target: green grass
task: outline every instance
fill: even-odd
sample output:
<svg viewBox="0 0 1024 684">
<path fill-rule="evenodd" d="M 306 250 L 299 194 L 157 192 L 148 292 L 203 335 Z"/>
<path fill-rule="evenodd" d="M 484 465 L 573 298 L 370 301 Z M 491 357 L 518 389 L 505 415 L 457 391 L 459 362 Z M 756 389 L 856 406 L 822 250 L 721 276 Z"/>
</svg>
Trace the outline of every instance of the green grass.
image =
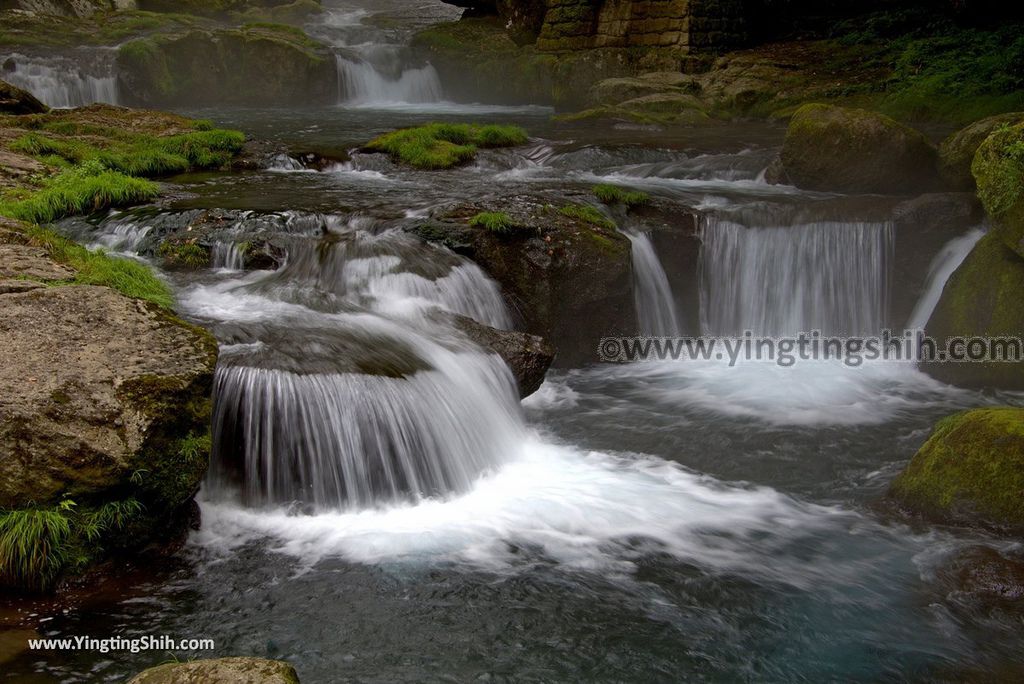
<svg viewBox="0 0 1024 684">
<path fill-rule="evenodd" d="M 207 267 L 210 263 L 210 254 L 208 250 L 200 245 L 193 242 L 184 242 L 164 241 L 159 248 L 159 254 L 169 264 L 194 269 Z"/>
<path fill-rule="evenodd" d="M 629 208 L 644 205 L 650 201 L 650 197 L 647 193 L 639 191 L 631 191 L 616 185 L 608 184 L 600 184 L 593 187 L 592 191 L 597 198 L 602 202 L 606 204 L 622 204 Z"/>
<path fill-rule="evenodd" d="M 495 234 L 502 236 L 509 236 L 519 231 L 522 227 L 516 224 L 512 218 L 507 214 L 503 212 L 481 212 L 470 219 L 469 226 L 483 228 Z"/>
<path fill-rule="evenodd" d="M 44 182 L 41 188 L 23 199 L 11 200 L 0 202 L 0 214 L 16 219 L 33 223 L 48 223 L 69 215 L 86 214 L 112 207 L 123 206 L 149 200 L 157 195 L 157 185 L 150 181 L 132 177 L 108 169 L 98 162 L 92 161 L 66 169 Z"/>
<path fill-rule="evenodd" d="M 592 206 L 576 204 L 570 204 L 559 209 L 559 213 L 563 215 L 597 227 L 612 230 L 616 229 L 616 224 L 605 216 L 598 210 Z"/>
<path fill-rule="evenodd" d="M 72 536 L 72 518 L 74 503 L 66 500 L 53 509 L 39 509 L 33 508 L 0 512 L 0 576 L 5 584 L 41 590 L 47 588 L 60 572 L 68 558 L 67 545 Z"/>
<path fill-rule="evenodd" d="M 366 147 L 372 151 L 385 152 L 398 161 L 420 169 L 447 169 L 472 160 L 476 155 L 478 148 L 490 148 L 514 146 L 525 143 L 528 139 L 527 133 L 520 127 L 503 125 L 483 125 L 438 123 L 431 123 L 426 125 L 394 131 L 380 136 L 369 142 Z"/>
<path fill-rule="evenodd" d="M 168 287 L 154 275 L 152 271 L 142 263 L 128 259 L 110 256 L 100 251 L 94 252 L 48 229 L 37 226 L 28 226 L 26 230 L 27 235 L 37 244 L 47 247 L 50 255 L 55 260 L 77 271 L 73 283 L 110 287 L 130 297 L 152 302 L 168 308 L 173 305 L 173 297 Z"/>
</svg>

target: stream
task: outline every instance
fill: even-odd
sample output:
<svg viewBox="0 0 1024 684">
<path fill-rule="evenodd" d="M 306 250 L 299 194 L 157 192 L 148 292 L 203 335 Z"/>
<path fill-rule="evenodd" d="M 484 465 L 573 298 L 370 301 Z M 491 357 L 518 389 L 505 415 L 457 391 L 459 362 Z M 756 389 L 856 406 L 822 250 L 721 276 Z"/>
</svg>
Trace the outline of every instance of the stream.
<svg viewBox="0 0 1024 684">
<path fill-rule="evenodd" d="M 288 659 L 305 682 L 496 681 L 953 681 L 1015 663 L 1024 644 L 1018 619 L 959 600 L 939 580 L 944 563 L 970 545 L 1006 546 L 980 533 L 909 525 L 878 504 L 887 487 L 943 416 L 966 407 L 1021 402 L 1021 396 L 975 392 L 944 385 L 905 363 L 808 361 L 786 368 L 767 362 L 649 362 L 553 368 L 539 392 L 520 402 L 510 371 L 433 314 L 436 307 L 510 330 L 517 320 L 496 283 L 466 257 L 415 238 L 405 228 L 450 203 L 533 192 L 579 202 L 595 183 L 612 182 L 647 192 L 682 226 L 696 213 L 699 253 L 688 262 L 657 227 L 619 217 L 632 246 L 637 330 L 646 334 L 783 335 L 817 328 L 831 334 L 871 334 L 927 319 L 943 284 L 985 228 L 965 224 L 920 272 L 921 292 L 903 293 L 895 273 L 906 244 L 894 228 L 894 198 L 837 196 L 769 185 L 762 178 L 785 135 L 782 125 L 743 122 L 672 131 L 605 123 L 554 124 L 549 109 L 449 103 L 431 66 L 403 67 L 401 45 L 408 30 L 444 12 L 427 1 L 402 15 L 403 3 L 336 3 L 318 34 L 339 47 L 339 102 L 336 106 L 185 111 L 296 150 L 264 171 L 194 174 L 177 178 L 174 198 L 162 204 L 61 222 L 62 231 L 134 259 L 208 209 L 223 212 L 218 247 L 207 270 L 161 272 L 175 290 L 181 314 L 211 330 L 222 344 L 214 398 L 214 463 L 199 498 L 204 522 L 177 558 L 138 574 L 117 598 L 86 603 L 44 623 L 44 636 L 169 635 L 216 639 L 216 654 Z M 440 120 L 517 123 L 532 135 L 525 147 L 483 151 L 471 165 L 444 172 L 415 171 L 354 149 L 385 130 Z M 4 675 L 17 681 L 113 682 L 168 659 L 165 653 L 69 652 L 19 656 Z M 242 244 L 269 239 L 286 254 L 278 270 L 243 271 Z M 404 18 L 403 30 L 380 30 L 376 11 Z M 308 169 L 305 150 L 346 160 Z M 893 321 L 891 302 L 902 296 L 915 304 L 903 319 Z"/>
</svg>

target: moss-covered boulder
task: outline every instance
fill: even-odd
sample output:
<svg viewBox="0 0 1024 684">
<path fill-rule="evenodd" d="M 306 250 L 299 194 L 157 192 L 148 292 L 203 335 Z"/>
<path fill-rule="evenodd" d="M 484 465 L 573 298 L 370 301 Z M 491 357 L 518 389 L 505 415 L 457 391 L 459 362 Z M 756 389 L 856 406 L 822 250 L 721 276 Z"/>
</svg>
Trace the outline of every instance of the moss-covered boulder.
<svg viewBox="0 0 1024 684">
<path fill-rule="evenodd" d="M 964 262 L 950 278 L 926 327 L 929 336 L 939 341 L 940 347 L 953 338 L 992 337 L 1019 337 L 1024 326 L 1024 260 L 1005 245 L 998 235 L 991 232 L 977 243 Z M 922 363 L 922 369 L 938 379 L 962 386 L 1024 389 L 1024 363 L 1002 362 L 936 362 Z"/>
<path fill-rule="evenodd" d="M 108 556 L 174 540 L 193 519 L 193 497 L 208 464 L 210 399 L 218 346 L 210 334 L 179 319 L 161 305 L 89 282 L 108 282 L 125 291 L 145 294 L 161 286 L 142 266 L 99 255 L 87 259 L 58 239 L 43 239 L 40 231 L 6 222 L 0 238 L 0 328 L 3 332 L 4 359 L 0 373 L 0 584 L 45 589 L 67 574 L 81 573 Z"/>
<path fill-rule="evenodd" d="M 444 211 L 430 221 L 410 228 L 425 240 L 441 243 L 472 259 L 502 286 L 503 294 L 517 316 L 521 329 L 548 341 L 557 351 L 556 365 L 569 366 L 597 361 L 596 346 L 602 336 L 635 332 L 636 320 L 633 299 L 630 242 L 600 210 L 585 203 L 566 203 L 564 199 L 522 195 L 498 198 L 483 203 L 460 205 Z"/>
<path fill-rule="evenodd" d="M 299 684 L 299 680 L 294 668 L 287 662 L 245 657 L 233 657 L 178 663 L 169 663 L 146 670 L 129 680 L 130 684 Z"/>
<path fill-rule="evenodd" d="M 936 151 L 922 134 L 885 116 L 864 110 L 820 104 L 809 104 L 797 109 L 790 122 L 781 156 L 782 180 L 810 190 L 862 193 L 905 194 L 917 193 L 938 187 L 940 183 L 935 169 Z"/>
<path fill-rule="evenodd" d="M 987 408 L 963 412 L 940 421 L 929 439 L 891 486 L 889 495 L 907 509 L 933 520 L 951 524 L 976 525 L 1017 533 L 1024 531 L 1024 408 Z"/>
<path fill-rule="evenodd" d="M 992 132 L 999 128 L 1024 121 L 1024 112 L 1015 112 L 981 119 L 953 133 L 944 140 L 939 147 L 939 172 L 950 188 L 956 190 L 973 191 L 976 186 L 972 171 L 972 163 L 979 148 Z"/>
<path fill-rule="evenodd" d="M 307 105 L 334 102 L 337 96 L 337 86 L 335 60 L 328 48 L 305 35 L 300 29 L 276 24 L 250 24 L 237 29 L 194 30 L 182 35 L 162 35 L 130 41 L 120 47 L 117 60 L 122 95 L 136 105 L 229 104 L 296 104 Z"/>
<path fill-rule="evenodd" d="M 1003 125 L 996 128 L 988 138 L 980 145 L 972 163 L 972 172 L 977 184 L 978 194 L 993 224 L 993 232 L 1012 250 L 1019 256 L 1024 256 L 1024 122 L 1011 126 Z"/>
<path fill-rule="evenodd" d="M 47 112 L 49 108 L 30 93 L 4 81 L 0 80 L 0 113 L 17 115 L 43 113 Z"/>
</svg>

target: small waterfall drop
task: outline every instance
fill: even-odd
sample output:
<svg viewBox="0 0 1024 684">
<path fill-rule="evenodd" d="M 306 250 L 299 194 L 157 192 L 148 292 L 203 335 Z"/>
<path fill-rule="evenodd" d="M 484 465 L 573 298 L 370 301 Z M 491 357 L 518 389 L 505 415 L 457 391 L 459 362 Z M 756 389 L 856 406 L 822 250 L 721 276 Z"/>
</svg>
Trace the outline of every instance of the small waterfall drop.
<svg viewBox="0 0 1024 684">
<path fill-rule="evenodd" d="M 422 67 L 402 70 L 396 77 L 390 77 L 368 61 L 337 55 L 336 57 L 340 103 L 350 105 L 413 104 L 433 103 L 441 101 L 443 94 L 439 77 L 434 67 L 428 64 Z"/>
<path fill-rule="evenodd" d="M 945 286 L 951 276 L 963 262 L 976 244 L 985 235 L 985 230 L 979 227 L 973 229 L 966 234 L 948 242 L 933 260 L 929 270 L 926 287 L 923 295 L 916 305 L 906 326 L 907 330 L 921 330 L 925 328 L 940 299 Z"/>
<path fill-rule="evenodd" d="M 118 89 L 112 51 L 93 51 L 75 58 L 60 56 L 32 57 L 16 54 L 6 59 L 3 66 L 3 79 L 30 92 L 50 107 L 63 108 L 82 106 L 98 102 L 112 104 L 119 104 Z"/>
<path fill-rule="evenodd" d="M 648 234 L 640 231 L 628 230 L 624 233 L 631 243 L 634 278 L 634 293 L 640 333 L 644 335 L 663 337 L 677 336 L 681 334 L 674 297 L 665 271 Z"/>
<path fill-rule="evenodd" d="M 893 236 L 893 224 L 884 222 L 870 223 L 823 221 L 782 227 L 766 226 L 751 227 L 710 215 L 702 220 L 700 270 L 701 327 L 705 335 L 740 335 L 748 329 L 759 335 L 788 335 L 815 330 L 831 335 L 878 334 L 886 325 Z"/>
<path fill-rule="evenodd" d="M 245 257 L 244 250 L 238 243 L 232 242 L 218 242 L 214 246 L 212 253 L 212 262 L 214 268 L 238 271 L 244 269 L 245 263 Z"/>
</svg>

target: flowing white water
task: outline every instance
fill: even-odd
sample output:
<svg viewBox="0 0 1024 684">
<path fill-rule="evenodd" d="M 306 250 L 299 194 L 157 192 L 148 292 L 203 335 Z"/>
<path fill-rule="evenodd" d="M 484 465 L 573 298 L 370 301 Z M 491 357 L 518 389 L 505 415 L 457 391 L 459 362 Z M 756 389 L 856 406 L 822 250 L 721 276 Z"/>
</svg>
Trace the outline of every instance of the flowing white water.
<svg viewBox="0 0 1024 684">
<path fill-rule="evenodd" d="M 985 234 L 984 228 L 975 228 L 962 236 L 955 238 L 945 245 L 933 260 L 929 270 L 927 283 L 924 294 L 915 307 L 906 326 L 907 330 L 921 330 L 925 328 L 941 297 L 944 288 L 950 277 L 963 262 L 976 244 Z"/>
<path fill-rule="evenodd" d="M 212 264 L 214 268 L 230 270 L 240 270 L 244 269 L 245 263 L 245 253 L 238 243 L 232 242 L 222 242 L 218 241 L 214 246 L 212 253 Z"/>
<path fill-rule="evenodd" d="M 392 77 L 382 72 L 371 62 L 338 55 L 336 59 L 338 79 L 338 91 L 341 104 L 352 106 L 434 103 L 442 100 L 443 92 L 439 77 L 435 69 L 429 64 L 422 67 L 402 70 L 397 76 Z"/>
<path fill-rule="evenodd" d="M 118 104 L 118 90 L 112 55 L 97 51 L 79 59 L 62 56 L 32 57 L 16 54 L 6 58 L 3 79 L 32 93 L 48 106 L 62 108 L 82 106 L 96 102 Z"/>
<path fill-rule="evenodd" d="M 885 327 L 888 304 L 888 285 L 894 234 L 890 223 L 857 223 L 823 222 L 784 227 L 767 226 L 749 227 L 710 215 L 703 220 L 700 230 L 702 242 L 700 286 L 702 332 L 707 335 L 741 335 L 748 329 L 759 335 L 789 335 L 818 329 L 829 335 L 877 334 Z"/>
<path fill-rule="evenodd" d="M 679 324 L 674 297 L 666 274 L 648 234 L 640 231 L 628 230 L 623 232 L 631 242 L 634 279 L 634 294 L 639 323 L 639 334 L 653 336 L 678 336 L 682 332 Z"/>
</svg>

